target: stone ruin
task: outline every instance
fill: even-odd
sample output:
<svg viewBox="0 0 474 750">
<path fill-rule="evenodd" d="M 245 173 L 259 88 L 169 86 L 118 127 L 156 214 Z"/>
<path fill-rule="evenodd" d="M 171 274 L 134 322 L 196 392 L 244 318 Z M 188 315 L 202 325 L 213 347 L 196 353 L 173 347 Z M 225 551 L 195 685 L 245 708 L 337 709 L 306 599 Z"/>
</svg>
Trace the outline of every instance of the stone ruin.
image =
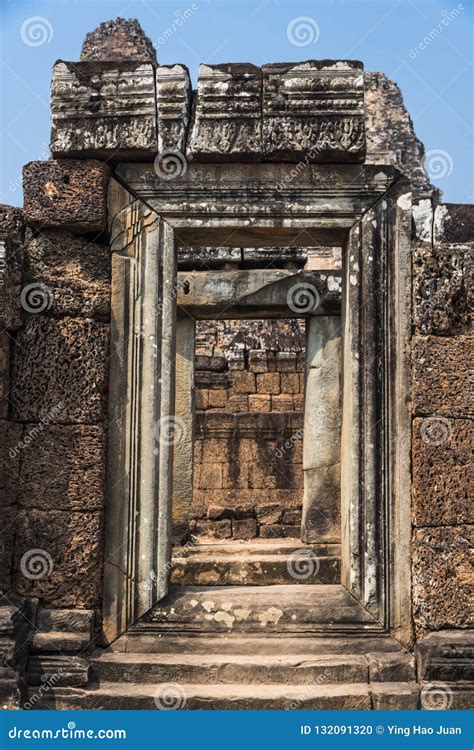
<svg viewBox="0 0 474 750">
<path fill-rule="evenodd" d="M 180 683 L 184 708 L 282 708 L 297 697 L 299 708 L 466 708 L 470 705 L 473 645 L 470 614 L 472 513 L 469 490 L 473 403 L 468 361 L 472 349 L 470 284 L 474 228 L 473 206 L 444 203 L 425 173 L 422 150 L 396 84 L 380 73 L 366 73 L 359 61 L 327 60 L 257 66 L 245 63 L 201 66 L 195 92 L 185 65 L 159 65 L 153 46 L 136 21 L 116 19 L 87 34 L 79 62 L 58 61 L 53 67 L 51 159 L 24 166 L 24 208 L 0 207 L 2 500 L 3 524 L 0 548 L 1 698 L 5 708 L 155 708 L 157 685 Z"/>
</svg>

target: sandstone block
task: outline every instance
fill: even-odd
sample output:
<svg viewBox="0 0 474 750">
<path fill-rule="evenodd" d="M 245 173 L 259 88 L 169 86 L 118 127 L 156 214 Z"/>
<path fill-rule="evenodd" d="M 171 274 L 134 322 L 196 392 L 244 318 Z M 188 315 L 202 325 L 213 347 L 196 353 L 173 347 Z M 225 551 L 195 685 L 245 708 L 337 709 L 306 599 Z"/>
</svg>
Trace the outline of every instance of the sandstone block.
<svg viewBox="0 0 474 750">
<path fill-rule="evenodd" d="M 249 397 L 249 411 L 254 412 L 269 412 L 271 408 L 271 396 L 268 394 L 250 394 Z"/>
<path fill-rule="evenodd" d="M 465 526 L 427 528 L 415 530 L 413 537 L 413 588 L 415 625 L 420 633 L 447 628 L 460 628 L 473 627 L 471 602 L 472 594 L 472 563 L 470 559 L 473 539 L 473 527 Z"/>
<path fill-rule="evenodd" d="M 102 23 L 95 29 L 87 34 L 82 47 L 81 56 L 81 61 L 88 60 L 131 60 L 157 64 L 156 51 L 153 44 L 143 31 L 137 19 L 129 19 L 117 18 Z"/>
<path fill-rule="evenodd" d="M 294 410 L 294 400 L 292 396 L 283 393 L 279 395 L 271 395 L 271 410 L 274 412 L 290 412 Z"/>
<path fill-rule="evenodd" d="M 59 61 L 54 65 L 51 88 L 51 115 L 52 121 L 51 150 L 54 157 L 90 157 L 111 160 L 150 158 L 157 153 L 156 108 L 155 97 L 155 70 L 151 64 L 131 61 L 111 62 L 82 62 L 78 63 Z"/>
<path fill-rule="evenodd" d="M 59 320 L 37 315 L 29 319 L 16 338 L 13 359 L 12 386 L 11 396 L 15 418 L 23 421 L 36 422 L 47 419 L 52 423 L 87 423 L 100 421 L 105 418 L 107 409 L 106 396 L 108 373 L 108 344 L 109 330 L 107 325 L 87 319 L 65 318 Z"/>
<path fill-rule="evenodd" d="M 28 260 L 28 271 L 25 277 L 23 288 L 24 301 L 23 306 L 27 312 L 37 312 L 35 305 L 35 295 L 40 307 L 55 314 L 95 316 L 105 319 L 109 318 L 111 273 L 110 251 L 107 245 L 85 239 L 62 230 L 43 230 L 37 235 L 29 233 L 26 249 Z"/>
<path fill-rule="evenodd" d="M 203 464 L 209 464 L 222 463 L 230 461 L 232 453 L 232 446 L 230 441 L 225 438 L 209 438 L 202 442 L 202 460 Z"/>
<path fill-rule="evenodd" d="M 247 519 L 245 520 L 234 520 L 232 523 L 232 534 L 233 538 L 238 539 L 247 540 L 256 537 L 257 533 L 257 523 L 255 519 Z"/>
<path fill-rule="evenodd" d="M 263 538 L 283 538 L 283 529 L 281 525 L 265 525 L 260 527 L 259 532 L 259 536 Z"/>
<path fill-rule="evenodd" d="M 38 597 L 44 606 L 90 608 L 99 605 L 102 578 L 103 530 L 103 518 L 101 513 L 82 513 L 59 511 L 30 510 L 21 512 L 18 517 L 18 529 L 16 539 L 14 576 L 15 588 L 22 595 Z"/>
<path fill-rule="evenodd" d="M 159 66 L 156 71 L 156 88 L 158 120 L 157 124 L 158 138 L 158 153 L 163 156 L 170 151 L 177 151 L 184 155 L 185 151 L 187 130 L 191 107 L 191 97 L 192 91 L 188 68 L 182 65 Z M 159 162 L 166 170 L 166 159 Z"/>
<path fill-rule="evenodd" d="M 473 348 L 473 336 L 462 335 L 451 338 L 431 336 L 424 337 L 414 336 L 412 343 L 412 388 L 413 410 L 416 415 L 436 415 L 469 416 L 474 412 L 473 390 L 471 386 L 471 372 L 470 364 Z"/>
<path fill-rule="evenodd" d="M 237 395 L 233 395 L 228 398 L 227 407 L 228 405 L 228 411 L 232 413 L 246 412 L 249 411 L 249 406 L 248 395 L 239 394 Z"/>
<path fill-rule="evenodd" d="M 281 373 L 281 390 L 282 394 L 298 394 L 300 391 L 300 377 L 299 373 Z"/>
<path fill-rule="evenodd" d="M 48 227 L 63 227 L 73 231 L 85 233 L 100 232 L 106 229 L 106 192 L 110 171 L 108 167 L 100 162 L 89 160 L 72 160 L 68 159 L 43 162 L 31 162 L 23 168 L 24 209 L 25 215 L 28 221 L 43 228 Z"/>
<path fill-rule="evenodd" d="M 201 370 L 196 370 L 195 375 L 195 384 L 197 388 L 206 389 L 225 389 L 228 385 L 228 377 L 227 373 Z"/>
<path fill-rule="evenodd" d="M 222 408 L 226 406 L 227 400 L 227 390 L 209 390 L 209 402 L 208 404 L 209 408 Z"/>
<path fill-rule="evenodd" d="M 209 389 L 204 389 L 198 388 L 195 392 L 195 408 L 198 410 L 204 410 L 208 408 L 209 404 Z"/>
<path fill-rule="evenodd" d="M 276 353 L 276 366 L 278 372 L 292 372 L 296 370 L 297 358 L 296 353 L 288 351 L 281 351 Z"/>
<path fill-rule="evenodd" d="M 469 499 L 472 494 L 471 462 L 473 453 L 474 424 L 471 420 L 438 418 L 418 418 L 413 421 L 413 442 L 412 446 L 413 474 L 413 509 L 415 525 L 420 527 L 456 525 L 474 522 L 474 511 Z"/>
<path fill-rule="evenodd" d="M 278 372 L 267 373 L 257 374 L 256 379 L 256 386 L 258 394 L 268 394 L 275 395 L 280 393 L 280 376 Z"/>
<path fill-rule="evenodd" d="M 223 471 L 223 483 L 222 485 L 224 489 L 249 489 L 249 465 L 247 464 L 242 465 L 232 459 L 231 462 L 223 465 L 222 467 Z"/>
<path fill-rule="evenodd" d="M 364 99 L 364 80 L 362 63 L 355 61 L 327 60 L 319 61 L 311 60 L 306 62 L 263 65 L 263 104 L 262 139 L 264 160 L 299 162 L 305 159 L 309 162 L 363 162 L 365 155 Z"/>
<path fill-rule="evenodd" d="M 24 449 L 21 472 L 20 495 L 20 504 L 27 508 L 82 511 L 102 510 L 104 505 L 105 483 L 105 431 L 102 426 L 68 425 L 52 425 L 46 427 L 35 436 Z M 25 424 L 24 428 L 23 443 L 27 437 L 38 425 Z"/>
<path fill-rule="evenodd" d="M 188 138 L 187 156 L 189 160 L 204 161 L 228 162 L 261 161 L 261 117 L 262 95 L 262 74 L 260 69 L 253 65 L 240 63 L 232 63 L 224 65 L 200 65 L 199 75 L 193 115 Z"/>
<path fill-rule="evenodd" d="M 195 370 L 206 370 L 214 372 L 224 372 L 228 369 L 227 366 L 227 361 L 225 357 L 218 356 L 202 355 L 198 355 L 195 359 Z M 209 331 L 209 336 L 211 335 Z"/>
<path fill-rule="evenodd" d="M 266 372 L 268 367 L 267 362 L 267 355 L 266 351 L 262 350 L 251 350 L 249 353 L 249 367 L 250 371 L 257 372 Z"/>
<path fill-rule="evenodd" d="M 307 542 L 337 542 L 340 538 L 340 527 L 341 523 L 340 512 L 340 462 L 332 466 L 304 470 L 305 501 L 303 520 L 303 540 Z"/>
<path fill-rule="evenodd" d="M 246 394 L 255 393 L 256 387 L 255 374 L 252 372 L 245 371 L 241 372 L 234 372 L 231 376 L 231 386 L 234 394 Z"/>
</svg>

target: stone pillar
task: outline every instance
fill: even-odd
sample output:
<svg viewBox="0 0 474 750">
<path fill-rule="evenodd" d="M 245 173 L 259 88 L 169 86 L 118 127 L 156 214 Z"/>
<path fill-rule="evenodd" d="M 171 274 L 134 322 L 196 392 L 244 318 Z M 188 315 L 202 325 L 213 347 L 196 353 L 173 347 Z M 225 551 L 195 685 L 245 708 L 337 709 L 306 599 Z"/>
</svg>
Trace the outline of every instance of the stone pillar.
<svg viewBox="0 0 474 750">
<path fill-rule="evenodd" d="M 177 320 L 176 345 L 175 417 L 176 422 L 173 464 L 172 530 L 173 544 L 185 538 L 188 531 L 193 493 L 193 456 L 194 434 L 194 365 L 195 343 L 195 320 L 187 315 Z"/>
<path fill-rule="evenodd" d="M 341 342 L 340 331 L 341 319 L 337 317 L 315 316 L 307 320 L 307 360 L 305 378 L 305 401 L 303 455 L 304 489 L 302 528 L 302 540 L 308 543 L 319 542 L 340 542 L 340 439 L 341 417 Z"/>
</svg>

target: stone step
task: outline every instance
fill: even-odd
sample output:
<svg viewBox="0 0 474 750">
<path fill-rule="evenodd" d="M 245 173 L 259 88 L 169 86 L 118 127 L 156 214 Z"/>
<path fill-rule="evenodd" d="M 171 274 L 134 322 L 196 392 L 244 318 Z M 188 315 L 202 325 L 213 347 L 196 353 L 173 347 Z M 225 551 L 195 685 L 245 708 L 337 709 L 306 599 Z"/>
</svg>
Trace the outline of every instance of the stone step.
<svg viewBox="0 0 474 750">
<path fill-rule="evenodd" d="M 130 630 L 113 643 L 109 650 L 116 653 L 169 654 L 180 654 L 207 655 L 211 654 L 232 655 L 291 655 L 301 653 L 312 656 L 318 656 L 331 654 L 364 655 L 370 653 L 383 653 L 394 656 L 400 653 L 400 642 L 386 634 L 356 636 L 335 635 L 327 636 L 312 633 L 296 635 L 290 634 L 285 635 L 266 633 L 219 633 L 204 635 L 191 633 L 184 635 L 155 631 L 153 625 L 144 629 L 139 627 Z M 389 678 L 384 675 L 385 681 Z"/>
<path fill-rule="evenodd" d="M 195 632 L 206 633 L 243 631 L 272 632 L 299 632 L 323 630 L 340 630 L 342 626 L 363 627 L 367 633 L 371 626 L 378 631 L 379 626 L 374 617 L 340 585 L 317 585 L 283 584 L 267 586 L 256 586 L 174 587 L 168 595 L 148 612 L 132 630 L 141 629 L 146 632 L 147 627 L 153 626 L 155 632 Z"/>
<path fill-rule="evenodd" d="M 328 556 L 341 557 L 341 544 L 334 543 L 304 544 L 298 538 L 270 539 L 259 538 L 254 540 L 246 541 L 231 541 L 188 544 L 174 547 L 172 556 L 180 558 L 200 555 L 217 557 L 231 555 L 259 556 L 268 554 L 286 556 L 298 549 L 309 549 L 318 556 Z"/>
<path fill-rule="evenodd" d="M 196 586 L 248 585 L 303 584 L 334 584 L 340 582 L 340 557 L 333 555 L 321 555 L 321 550 L 315 551 L 312 547 L 303 548 L 301 544 L 292 548 L 287 545 L 275 549 L 269 545 L 261 545 L 259 550 L 247 551 L 244 546 L 232 545 L 232 549 L 226 549 L 224 545 L 220 545 L 220 552 L 212 549 L 213 545 L 198 545 L 207 548 L 207 553 L 201 549 L 183 554 L 176 549 L 172 561 L 171 582 L 176 585 Z"/>
<path fill-rule="evenodd" d="M 306 654 L 296 655 L 232 655 L 173 654 L 103 653 L 92 659 L 92 672 L 100 682 L 163 683 L 169 682 L 217 684 L 236 683 L 247 684 L 318 685 L 334 683 L 368 682 L 368 662 L 363 656 L 314 656 Z"/>
<path fill-rule="evenodd" d="M 368 683 L 358 683 L 315 685 L 260 684 L 256 685 L 234 684 L 164 683 L 152 684 L 104 682 L 96 690 L 66 689 L 54 689 L 42 695 L 35 707 L 43 709 L 54 706 L 55 709 L 101 709 L 105 710 L 122 709 L 134 710 L 181 709 L 191 710 L 204 709 L 218 710 L 305 709 L 355 709 L 364 710 L 372 708 L 371 692 Z"/>
</svg>

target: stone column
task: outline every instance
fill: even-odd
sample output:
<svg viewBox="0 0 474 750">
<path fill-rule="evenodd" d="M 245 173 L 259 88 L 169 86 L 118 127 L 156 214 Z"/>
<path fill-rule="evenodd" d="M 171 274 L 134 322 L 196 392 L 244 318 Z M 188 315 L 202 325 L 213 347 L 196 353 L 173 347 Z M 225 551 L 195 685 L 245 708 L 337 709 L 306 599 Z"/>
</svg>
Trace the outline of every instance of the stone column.
<svg viewBox="0 0 474 750">
<path fill-rule="evenodd" d="M 176 375 L 175 388 L 176 392 L 175 411 L 176 427 L 175 434 L 177 438 L 174 447 L 173 470 L 172 520 L 172 539 L 175 544 L 187 535 L 190 516 L 193 492 L 193 456 L 194 434 L 194 366 L 195 344 L 195 320 L 187 315 L 177 320 L 176 347 Z"/>
<path fill-rule="evenodd" d="M 315 316 L 307 320 L 307 360 L 305 378 L 305 401 L 303 455 L 304 489 L 302 528 L 302 540 L 309 543 L 318 542 L 340 542 L 340 439 L 341 417 L 341 342 L 340 331 L 341 319 L 337 317 Z"/>
</svg>

